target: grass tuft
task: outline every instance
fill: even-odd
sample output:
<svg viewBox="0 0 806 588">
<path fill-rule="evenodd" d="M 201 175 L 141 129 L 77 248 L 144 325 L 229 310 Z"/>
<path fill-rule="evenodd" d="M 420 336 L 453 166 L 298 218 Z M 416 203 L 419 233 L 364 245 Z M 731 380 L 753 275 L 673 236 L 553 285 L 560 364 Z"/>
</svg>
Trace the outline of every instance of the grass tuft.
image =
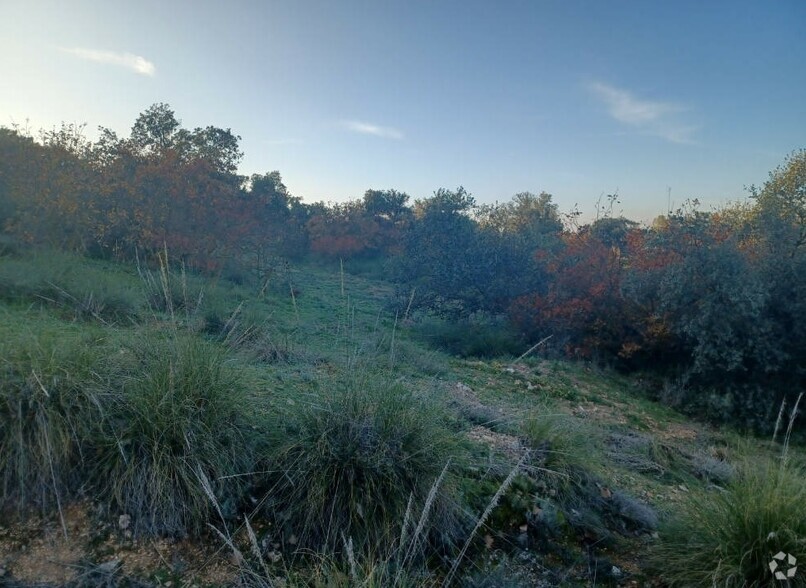
<svg viewBox="0 0 806 588">
<path fill-rule="evenodd" d="M 60 501 L 74 492 L 80 481 L 78 471 L 83 461 L 82 448 L 101 416 L 97 395 L 101 391 L 103 383 L 99 372 L 99 343 L 66 326 L 49 325 L 35 325 L 39 332 L 33 333 L 24 328 L 12 331 L 0 329 L 0 451 L 0 507 L 15 507 L 20 510 L 33 506 L 60 507 Z"/>
<path fill-rule="evenodd" d="M 248 402 L 242 377 L 226 360 L 223 349 L 193 337 L 178 337 L 162 340 L 151 338 L 135 350 L 135 364 L 133 374 L 110 409 L 111 421 L 99 446 L 98 466 L 94 479 L 100 483 L 101 496 L 107 496 L 120 511 L 131 516 L 134 530 L 145 533 L 181 535 L 201 530 L 210 517 L 212 504 L 207 493 L 212 490 L 225 511 L 235 511 L 245 475 L 252 470 L 251 428 L 247 420 Z"/>
<path fill-rule="evenodd" d="M 769 586 L 776 582 L 768 566 L 774 554 L 782 552 L 795 556 L 799 562 L 806 561 L 806 519 L 803 508 L 806 503 L 806 474 L 792 465 L 769 462 L 746 464 L 737 474 L 725 491 L 714 491 L 700 495 L 693 495 L 681 513 L 661 530 L 661 542 L 654 552 L 654 561 L 663 577 L 671 586 Z M 799 572 L 788 586 L 806 586 L 806 576 Z"/>
<path fill-rule="evenodd" d="M 521 425 L 526 444 L 534 451 L 534 457 L 539 461 L 539 466 L 563 478 L 567 479 L 575 470 L 592 468 L 595 463 L 598 453 L 595 447 L 595 439 L 590 431 L 575 417 L 560 413 L 549 407 L 534 411 L 525 417 Z"/>
<path fill-rule="evenodd" d="M 281 472 L 273 494 L 278 509 L 302 544 L 337 551 L 342 547 L 342 536 L 350 537 L 358 552 L 370 548 L 382 551 L 395 542 L 411 496 L 420 506 L 429 498 L 429 491 L 448 459 L 453 440 L 440 418 L 441 411 L 430 402 L 411 393 L 402 386 L 366 376 L 352 376 L 345 379 L 336 377 L 322 385 L 318 395 L 305 402 L 296 401 L 288 409 L 286 438 L 278 452 L 269 458 Z M 429 525 L 445 528 L 447 514 L 438 507 L 431 509 Z"/>
</svg>

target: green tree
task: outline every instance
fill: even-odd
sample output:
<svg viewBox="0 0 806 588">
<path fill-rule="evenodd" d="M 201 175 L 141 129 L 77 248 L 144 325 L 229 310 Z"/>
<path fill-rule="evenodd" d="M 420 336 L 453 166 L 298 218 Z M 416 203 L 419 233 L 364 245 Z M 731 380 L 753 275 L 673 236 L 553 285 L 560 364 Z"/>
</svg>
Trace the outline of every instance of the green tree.
<svg viewBox="0 0 806 588">
<path fill-rule="evenodd" d="M 161 154 L 167 149 L 174 146 L 175 140 L 181 128 L 181 124 L 168 104 L 164 103 L 156 103 L 138 116 L 131 130 L 130 139 L 136 150 L 143 154 Z"/>
<path fill-rule="evenodd" d="M 771 172 L 767 181 L 761 189 L 751 186 L 751 197 L 756 200 L 759 222 L 763 224 L 766 237 L 772 246 L 784 250 L 781 252 L 792 256 L 806 241 L 806 148 L 790 153 L 783 164 Z"/>
</svg>

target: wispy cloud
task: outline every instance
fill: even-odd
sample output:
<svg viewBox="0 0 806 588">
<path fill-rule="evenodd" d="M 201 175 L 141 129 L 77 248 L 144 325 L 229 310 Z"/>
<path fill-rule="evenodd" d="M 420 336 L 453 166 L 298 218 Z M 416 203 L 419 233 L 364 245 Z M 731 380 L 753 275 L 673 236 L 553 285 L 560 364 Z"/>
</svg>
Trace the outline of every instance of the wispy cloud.
<svg viewBox="0 0 806 588">
<path fill-rule="evenodd" d="M 671 142 L 685 144 L 694 142 L 692 135 L 698 130 L 698 126 L 683 123 L 678 115 L 686 111 L 684 107 L 676 103 L 646 100 L 637 97 L 629 91 L 603 83 L 596 82 L 588 85 L 588 89 L 603 102 L 612 118 L 620 122 L 633 127 L 641 132 L 657 136 Z"/>
<path fill-rule="evenodd" d="M 140 75 L 154 76 L 156 70 L 155 65 L 144 57 L 132 54 L 82 48 L 62 48 L 61 50 L 78 58 L 99 63 L 114 65 L 126 68 Z"/>
<path fill-rule="evenodd" d="M 370 135 L 383 138 L 398 140 L 402 140 L 405 136 L 400 130 L 390 127 L 385 127 L 354 120 L 346 120 L 341 123 L 344 128 L 356 133 Z"/>
</svg>

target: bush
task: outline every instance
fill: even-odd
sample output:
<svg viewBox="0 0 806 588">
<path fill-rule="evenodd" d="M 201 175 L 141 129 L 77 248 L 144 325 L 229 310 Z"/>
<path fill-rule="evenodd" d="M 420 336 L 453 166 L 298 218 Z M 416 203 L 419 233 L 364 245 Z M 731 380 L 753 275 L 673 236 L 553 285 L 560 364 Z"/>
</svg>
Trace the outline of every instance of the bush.
<svg viewBox="0 0 806 588">
<path fill-rule="evenodd" d="M 436 407 L 398 385 L 363 376 L 353 376 L 323 383 L 321 394 L 306 402 L 295 402 L 286 416 L 287 424 L 286 439 L 278 452 L 267 457 L 279 471 L 272 503 L 305 545 L 337 550 L 342 546 L 344 537 L 351 539 L 358 550 L 372 547 L 381 552 L 392 544 L 398 535 L 411 497 L 414 507 L 422 507 L 426 500 L 438 498 L 436 493 L 429 497 L 429 491 L 448 461 L 452 442 Z M 445 484 L 442 484 L 438 504 L 431 509 L 431 525 L 447 533 L 451 527 L 447 507 L 442 508 Z"/>
<path fill-rule="evenodd" d="M 488 322 L 477 322 L 466 320 L 451 322 L 443 320 L 429 319 L 417 326 L 416 331 L 419 336 L 435 347 L 456 356 L 463 357 L 493 358 L 503 356 L 514 356 L 524 351 L 524 346 L 517 335 L 504 325 Z"/>
<path fill-rule="evenodd" d="M 82 465 L 82 447 L 101 417 L 97 396 L 105 385 L 100 375 L 98 342 L 82 337 L 73 330 L 48 325 L 37 333 L 26 332 L 20 324 L 6 332 L 0 331 L 0 491 L 0 508 L 15 507 L 19 510 L 32 506 L 49 507 L 75 492 L 80 481 L 78 471 Z"/>
<path fill-rule="evenodd" d="M 138 532 L 181 535 L 200 531 L 216 506 L 209 495 L 211 491 L 225 513 L 233 511 L 237 505 L 244 482 L 240 475 L 251 471 L 253 453 L 247 418 L 248 403 L 243 382 L 238 372 L 227 363 L 223 351 L 215 345 L 193 338 L 179 337 L 165 340 L 148 339 L 134 350 L 135 361 L 134 372 L 109 410 L 110 423 L 98 445 L 98 463 L 95 479 L 102 497 L 108 497 L 114 507 L 131 516 L 134 529 Z"/>
<path fill-rule="evenodd" d="M 654 552 L 654 561 L 665 580 L 672 586 L 769 586 L 775 582 L 768 565 L 774 555 L 780 552 L 791 554 L 801 562 L 806 561 L 806 518 L 802 507 L 806 502 L 806 478 L 803 471 L 791 465 L 755 462 L 744 466 L 724 492 L 713 492 L 691 498 L 681 514 L 662 528 L 660 544 Z M 788 586 L 806 586 L 806 576 L 800 571 Z"/>
</svg>

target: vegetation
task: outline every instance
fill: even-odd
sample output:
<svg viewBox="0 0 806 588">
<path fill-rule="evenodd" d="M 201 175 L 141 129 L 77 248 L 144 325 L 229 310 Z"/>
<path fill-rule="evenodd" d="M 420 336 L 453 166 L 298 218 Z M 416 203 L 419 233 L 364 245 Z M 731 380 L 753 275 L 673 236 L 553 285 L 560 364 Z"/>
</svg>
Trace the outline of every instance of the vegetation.
<svg viewBox="0 0 806 588">
<path fill-rule="evenodd" d="M 24 241 L 55 245 L 103 257 L 153 255 L 167 248 L 189 268 L 271 283 L 285 260 L 307 257 L 364 264 L 375 259 L 375 269 L 398 284 L 398 312 L 407 315 L 418 309 L 469 325 L 507 320 L 513 328 L 512 342 L 491 341 L 491 347 L 509 352 L 522 339 L 535 341 L 552 334 L 551 349 L 557 354 L 599 361 L 629 371 L 651 372 L 666 392 L 658 398 L 695 413 L 769 432 L 775 417 L 767 410 L 804 386 L 803 361 L 806 338 L 801 302 L 806 214 L 802 197 L 806 152 L 794 151 L 761 188 L 750 188 L 752 201 L 705 213 L 693 202 L 656 220 L 650 228 L 612 214 L 618 197 L 609 195 L 592 223 L 577 227 L 578 214 L 561 215 L 549 194 L 520 193 L 504 204 L 480 206 L 464 188 L 441 189 L 409 206 L 409 195 L 393 190 L 368 190 L 361 199 L 342 204 L 306 203 L 290 194 L 277 171 L 242 178 L 235 172 L 242 155 L 237 134 L 214 126 L 185 130 L 168 104 L 154 104 L 137 118 L 127 139 L 105 130 L 94 144 L 86 140 L 81 126 L 70 125 L 42 134 L 39 142 L 13 129 L 0 132 L 2 187 L 0 201 L 2 229 Z M 9 289 L 0 286 L 0 295 L 18 299 L 36 291 L 41 300 L 73 307 L 79 315 L 122 321 L 139 310 L 130 293 L 110 283 L 92 296 L 64 273 L 50 272 Z M 450 342 L 445 347 L 464 355 L 479 355 L 477 344 L 462 349 Z"/>
<path fill-rule="evenodd" d="M 316 396 L 298 398 L 287 412 L 283 439 L 266 461 L 281 473 L 272 485 L 273 493 L 267 507 L 294 529 L 303 544 L 339 550 L 347 537 L 359 552 L 373 551 L 377 554 L 387 554 L 399 539 L 402 524 L 428 502 L 431 515 L 427 528 L 417 532 L 427 534 L 433 527 L 449 537 L 453 514 L 445 493 L 450 484 L 444 481 L 435 489 L 434 484 L 456 454 L 446 421 L 433 401 L 414 394 L 401 385 L 360 374 L 349 374 L 345 382 L 333 379 L 321 383 Z"/>
<path fill-rule="evenodd" d="M 92 474 L 101 495 L 106 497 L 117 510 L 130 516 L 135 530 L 151 533 L 183 534 L 201 531 L 214 511 L 210 496 L 211 491 L 227 514 L 236 512 L 245 483 L 242 474 L 252 471 L 253 453 L 248 411 L 250 406 L 243 381 L 220 349 L 210 343 L 181 336 L 165 339 L 149 336 L 132 351 L 132 374 L 123 378 L 123 390 L 107 405 L 107 419 L 100 439 L 96 440 L 95 470 Z"/>
<path fill-rule="evenodd" d="M 770 582 L 769 558 L 779 550 L 806 561 L 800 505 L 806 497 L 796 407 L 806 376 L 804 201 L 806 151 L 794 152 L 745 203 L 703 213 L 694 202 L 646 227 L 612 214 L 613 195 L 592 223 L 577 226 L 577 214 L 562 216 L 549 194 L 519 193 L 506 203 L 483 207 L 462 187 L 414 200 L 397 190 L 368 190 L 361 199 L 342 204 L 306 203 L 290 194 L 278 172 L 238 176 L 239 136 L 214 126 L 185 130 L 168 105 L 156 103 L 137 118 L 127 139 L 105 130 L 94 144 L 70 124 L 35 139 L 15 130 L 0 129 L 0 512 L 15 514 L 15 529 L 0 528 L 0 554 L 19 553 L 34 512 L 70 537 L 73 511 L 85 512 L 83 577 L 117 583 L 120 565 L 98 563 L 118 547 L 179 537 L 232 553 L 232 571 L 244 585 L 547 585 L 660 580 L 675 585 L 762 585 Z M 773 462 L 780 446 L 751 437 L 741 460 L 733 455 L 740 435 L 778 431 L 784 408 L 796 406 L 784 438 L 788 458 Z M 655 572 L 635 559 L 649 546 L 664 568 Z M 719 430 L 690 422 L 684 413 L 728 425 Z"/>
<path fill-rule="evenodd" d="M 664 578 L 673 586 L 721 585 L 726 586 L 768 586 L 770 582 L 769 564 L 777 553 L 784 552 L 801 561 L 806 555 L 806 522 L 802 507 L 806 494 L 806 478 L 800 467 L 768 461 L 764 463 L 745 464 L 739 476 L 723 491 L 713 491 L 692 497 L 679 518 L 672 519 L 662 531 L 663 540 L 655 553 L 657 564 Z M 799 575 L 790 580 L 791 586 L 804 586 L 803 576 Z M 781 570 L 785 572 L 791 565 L 781 561 Z"/>
<path fill-rule="evenodd" d="M 24 321 L 10 317 L 4 317 L 0 334 L 0 432 L 0 509 L 13 508 L 20 512 L 31 506 L 61 509 L 62 502 L 74 496 L 84 481 L 82 476 L 87 466 L 83 452 L 101 415 L 98 397 L 106 392 L 107 382 L 101 367 L 100 341 L 68 325 L 33 314 Z"/>
</svg>

